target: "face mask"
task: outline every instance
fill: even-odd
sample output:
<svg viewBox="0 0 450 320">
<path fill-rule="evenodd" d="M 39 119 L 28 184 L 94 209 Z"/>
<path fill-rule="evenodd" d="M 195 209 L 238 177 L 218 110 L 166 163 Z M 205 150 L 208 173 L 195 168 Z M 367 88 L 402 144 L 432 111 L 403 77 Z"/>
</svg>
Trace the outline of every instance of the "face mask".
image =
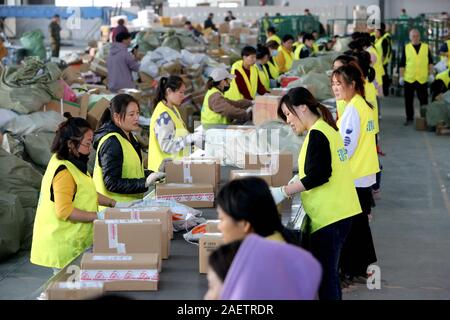
<svg viewBox="0 0 450 320">
<path fill-rule="evenodd" d="M 228 91 L 230 89 L 230 85 L 228 85 L 224 87 L 224 92 Z"/>
<path fill-rule="evenodd" d="M 271 57 L 274 57 L 278 55 L 278 51 L 277 50 L 273 50 L 275 51 L 272 51 L 271 55 L 273 56 Z"/>
</svg>

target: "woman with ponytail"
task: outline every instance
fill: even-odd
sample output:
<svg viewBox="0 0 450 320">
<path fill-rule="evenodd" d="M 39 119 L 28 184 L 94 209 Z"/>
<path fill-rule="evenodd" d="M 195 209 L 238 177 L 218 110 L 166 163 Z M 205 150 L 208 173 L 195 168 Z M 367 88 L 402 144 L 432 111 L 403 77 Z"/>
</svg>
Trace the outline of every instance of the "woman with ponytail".
<svg viewBox="0 0 450 320">
<path fill-rule="evenodd" d="M 310 250 L 322 265 L 323 273 L 322 281 L 319 291 L 319 298 L 325 300 L 340 300 L 342 296 L 338 270 L 338 263 L 340 256 L 340 252 L 354 216 L 361 212 L 361 209 L 353 182 L 343 142 L 333 118 L 327 108 L 319 103 L 307 89 L 301 87 L 292 89 L 281 99 L 278 110 L 279 116 L 290 125 L 295 134 L 307 133 L 298 158 L 299 174 L 292 179 L 288 185 L 271 189 L 274 200 L 277 204 L 289 197 L 300 192 L 303 206 L 311 222 L 310 246 Z"/>
<path fill-rule="evenodd" d="M 201 132 L 190 134 L 189 133 L 178 109 L 181 105 L 185 97 L 184 93 L 186 88 L 181 77 L 173 75 L 168 77 L 162 77 L 160 80 L 156 99 L 154 104 L 155 108 L 150 121 L 149 147 L 148 168 L 153 171 L 164 171 L 164 162 L 173 159 L 180 159 L 185 155 L 189 155 L 192 145 L 202 146 L 203 140 L 203 136 Z"/>
<path fill-rule="evenodd" d="M 342 272 L 346 280 L 351 281 L 358 277 L 367 278 L 367 267 L 377 260 L 371 232 L 369 222 L 373 200 L 372 193 L 372 187 L 376 182 L 376 174 L 380 171 L 375 139 L 374 110 L 365 99 L 364 79 L 360 69 L 350 63 L 348 66 L 343 66 L 335 70 L 332 75 L 332 90 L 337 100 L 344 100 L 346 105 L 342 116 L 338 119 L 337 124 L 344 141 L 345 148 L 349 161 L 352 175 L 362 210 L 361 214 L 357 215 L 353 221 L 351 229 L 342 251 L 340 264 Z"/>
<path fill-rule="evenodd" d="M 103 219 L 104 212 L 98 212 L 98 205 L 112 207 L 116 204 L 114 200 L 97 193 L 94 183 L 87 169 L 87 164 L 92 144 L 93 131 L 88 122 L 81 118 L 73 118 L 66 112 L 67 120 L 60 124 L 51 147 L 52 156 L 48 165 L 42 181 L 39 202 L 36 212 L 30 261 L 34 264 L 46 267 L 52 268 L 55 273 L 66 265 L 92 245 L 93 237 L 92 231 L 93 226 L 92 222 L 97 219 Z"/>
</svg>

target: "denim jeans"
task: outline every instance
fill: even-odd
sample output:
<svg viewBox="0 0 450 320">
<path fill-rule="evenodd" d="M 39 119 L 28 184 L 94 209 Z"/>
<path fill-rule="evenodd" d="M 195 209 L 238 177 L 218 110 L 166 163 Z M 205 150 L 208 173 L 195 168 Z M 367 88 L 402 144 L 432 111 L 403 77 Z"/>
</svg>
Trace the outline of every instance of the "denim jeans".
<svg viewBox="0 0 450 320">
<path fill-rule="evenodd" d="M 322 265 L 322 279 L 319 291 L 319 300 L 342 300 L 342 294 L 339 273 L 339 261 L 340 253 L 347 235 L 350 229 L 352 217 L 335 222 L 311 234 L 311 252 Z"/>
</svg>

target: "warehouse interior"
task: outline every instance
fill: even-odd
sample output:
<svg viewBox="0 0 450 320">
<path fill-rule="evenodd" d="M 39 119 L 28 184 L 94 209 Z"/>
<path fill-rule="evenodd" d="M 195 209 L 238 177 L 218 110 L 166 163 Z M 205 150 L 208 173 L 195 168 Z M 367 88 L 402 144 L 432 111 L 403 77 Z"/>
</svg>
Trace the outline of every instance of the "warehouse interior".
<svg viewBox="0 0 450 320">
<path fill-rule="evenodd" d="M 450 300 L 450 237 L 450 37 L 449 0 L 410 1 L 402 0 L 295 1 L 275 0 L 130 0 L 126 1 L 80 0 L 75 5 L 66 0 L 8 0 L 0 2 L 0 193 L 0 300 L 85 300 L 115 294 L 128 299 L 147 300 Z M 225 250 L 236 250 L 230 259 Z M 221 289 L 214 293 L 216 279 Z"/>
</svg>

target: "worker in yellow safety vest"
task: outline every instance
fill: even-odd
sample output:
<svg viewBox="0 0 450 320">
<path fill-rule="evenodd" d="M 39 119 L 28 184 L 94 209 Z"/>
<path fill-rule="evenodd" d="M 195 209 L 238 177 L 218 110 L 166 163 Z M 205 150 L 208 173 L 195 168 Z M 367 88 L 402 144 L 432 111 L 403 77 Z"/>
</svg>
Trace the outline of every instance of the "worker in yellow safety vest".
<svg viewBox="0 0 450 320">
<path fill-rule="evenodd" d="M 446 69 L 446 70 L 436 75 L 435 81 L 436 80 L 441 80 L 444 84 L 447 89 L 448 89 L 450 81 L 450 69 Z"/>
<path fill-rule="evenodd" d="M 309 33 L 305 33 L 303 37 L 303 43 L 296 47 L 294 54 L 294 60 L 300 60 L 300 59 L 309 57 L 314 54 L 314 49 L 313 47 L 314 43 L 314 39 L 313 35 Z"/>
<path fill-rule="evenodd" d="M 228 91 L 230 87 L 230 80 L 234 79 L 235 75 L 230 74 L 227 70 L 220 68 L 214 68 L 210 74 L 207 84 L 208 91 L 207 92 L 204 99 L 201 111 L 201 122 L 204 127 L 211 125 L 224 125 L 232 123 L 235 120 L 242 124 L 251 119 L 251 107 L 254 103 L 250 100 L 244 99 L 236 101 L 231 100 L 224 97 L 224 92 Z"/>
<path fill-rule="evenodd" d="M 256 56 L 257 52 L 255 48 L 250 46 L 247 46 L 242 49 L 241 54 L 242 59 L 234 63 L 230 72 L 236 76 L 232 81 L 230 85 L 230 89 L 225 93 L 225 97 L 231 100 L 236 101 L 244 99 L 250 100 L 254 100 L 257 93 L 263 95 L 268 92 L 265 88 L 260 79 L 258 69 L 255 64 L 256 62 Z"/>
<path fill-rule="evenodd" d="M 292 51 L 292 47 L 294 40 L 293 36 L 288 34 L 283 37 L 282 42 L 278 49 L 279 54 L 275 57 L 275 61 L 276 61 L 279 67 L 280 74 L 288 72 L 291 69 L 294 58 L 294 54 Z"/>
<path fill-rule="evenodd" d="M 441 57 L 441 59 L 446 59 L 447 63 L 447 67 L 450 68 L 450 40 L 446 40 L 441 46 L 439 50 Z"/>
<path fill-rule="evenodd" d="M 417 95 L 421 106 L 428 104 L 428 82 L 431 83 L 434 81 L 433 70 L 433 59 L 428 44 L 420 42 L 420 32 L 416 29 L 412 29 L 409 34 L 411 42 L 406 45 L 403 51 L 402 57 L 399 65 L 400 69 L 400 75 L 399 84 L 404 86 L 405 106 L 406 120 L 404 125 L 410 125 L 414 119 L 414 92 L 417 91 Z"/>
<path fill-rule="evenodd" d="M 139 129 L 139 122 L 140 108 L 139 103 L 133 96 L 126 94 L 118 94 L 111 100 L 110 107 L 106 109 L 100 121 L 99 126 L 95 133 L 94 144 L 96 151 L 95 163 L 93 177 L 97 192 L 119 202 L 129 202 L 142 199 L 144 194 L 153 183 L 164 175 L 163 173 L 144 171 L 144 161 L 141 147 L 133 132 Z"/>
<path fill-rule="evenodd" d="M 266 47 L 270 50 L 270 55 L 269 60 L 267 64 L 269 68 L 269 75 L 270 79 L 278 80 L 280 74 L 278 65 L 275 59 L 275 57 L 279 54 L 278 49 L 279 45 L 274 41 L 269 41 L 271 42 L 266 43 Z"/>
<path fill-rule="evenodd" d="M 276 30 L 275 27 L 271 26 L 269 27 L 268 27 L 266 32 L 267 36 L 267 38 L 266 43 L 270 41 L 275 41 L 279 44 L 277 45 L 281 45 L 281 41 L 280 37 L 276 34 Z"/>
<path fill-rule="evenodd" d="M 54 274 L 65 266 L 91 246 L 93 241 L 93 220 L 104 218 L 104 211 L 98 211 L 98 205 L 114 207 L 116 202 L 112 199 L 97 193 L 94 183 L 88 171 L 87 165 L 92 144 L 93 131 L 90 125 L 84 118 L 72 118 L 69 113 L 69 119 L 59 125 L 51 148 L 52 156 L 43 177 L 38 205 L 35 218 L 30 260 L 34 264 L 46 267 L 53 268 Z"/>
<path fill-rule="evenodd" d="M 305 139 L 299 154 L 298 161 L 299 174 L 292 179 L 288 185 L 271 189 L 274 200 L 277 204 L 294 195 L 300 193 L 303 205 L 309 221 L 309 232 L 303 235 L 310 240 L 309 247 L 312 253 L 321 263 L 323 270 L 322 282 L 319 291 L 319 299 L 328 300 L 338 300 L 342 298 L 338 266 L 340 258 L 339 254 L 355 217 L 361 213 L 361 208 L 353 181 L 350 166 L 345 148 L 344 143 L 332 116 L 328 109 L 317 101 L 307 89 L 300 87 L 290 90 L 281 100 L 278 112 L 281 118 L 289 124 L 297 135 L 307 132 Z"/>
<path fill-rule="evenodd" d="M 390 34 L 386 30 L 386 26 L 384 23 L 380 23 L 380 29 L 375 29 L 375 48 L 381 57 L 384 70 L 384 74 L 382 79 L 383 93 L 384 97 L 389 95 L 390 78 L 389 79 L 388 66 L 392 59 L 392 42 Z"/>
<path fill-rule="evenodd" d="M 159 82 L 156 99 L 154 105 L 156 106 L 150 120 L 148 168 L 153 171 L 164 171 L 166 161 L 181 159 L 184 156 L 189 156 L 193 145 L 202 148 L 203 140 L 203 135 L 201 131 L 197 131 L 192 134 L 189 133 L 179 111 L 185 97 L 185 91 L 186 87 L 181 77 L 173 75 L 168 77 L 162 77 Z"/>
</svg>

